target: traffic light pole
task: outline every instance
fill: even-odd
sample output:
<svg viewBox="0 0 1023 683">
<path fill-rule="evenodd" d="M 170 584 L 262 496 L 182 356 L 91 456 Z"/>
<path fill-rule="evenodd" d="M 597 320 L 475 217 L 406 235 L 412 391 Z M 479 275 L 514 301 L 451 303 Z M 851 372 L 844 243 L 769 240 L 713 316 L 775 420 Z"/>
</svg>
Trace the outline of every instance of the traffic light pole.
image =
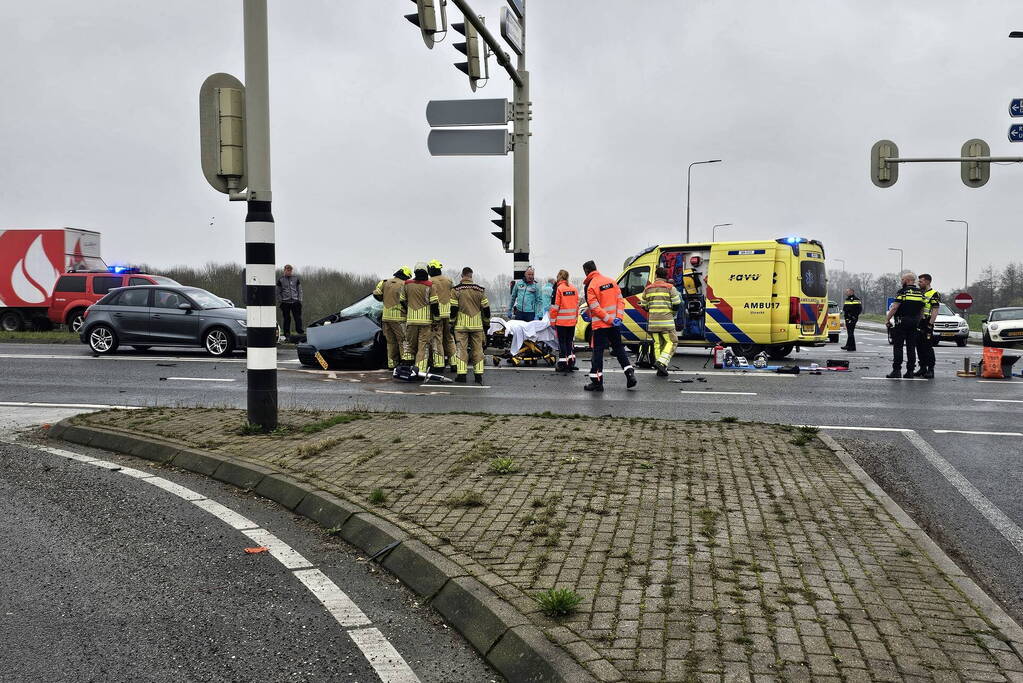
<svg viewBox="0 0 1023 683">
<path fill-rule="evenodd" d="M 245 294 L 247 338 L 246 362 L 248 422 L 268 432 L 278 425 L 277 369 L 276 344 L 275 224 L 271 211 L 267 13 L 267 0 L 243 0 L 245 91 L 245 124 L 248 190 L 246 194 L 247 212 L 245 223 Z"/>
</svg>

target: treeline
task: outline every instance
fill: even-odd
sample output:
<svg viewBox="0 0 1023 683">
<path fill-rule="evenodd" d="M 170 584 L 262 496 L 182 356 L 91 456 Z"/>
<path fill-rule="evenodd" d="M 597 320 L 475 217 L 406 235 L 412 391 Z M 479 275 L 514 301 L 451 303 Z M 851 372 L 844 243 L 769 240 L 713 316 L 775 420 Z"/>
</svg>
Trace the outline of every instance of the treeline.
<svg viewBox="0 0 1023 683">
<path fill-rule="evenodd" d="M 308 323 L 331 314 L 371 294 L 378 280 L 378 276 L 349 273 L 322 267 L 306 268 L 297 265 L 295 272 L 301 280 L 303 288 L 303 318 Z M 208 263 L 202 266 L 144 267 L 144 271 L 169 277 L 184 285 L 195 286 L 231 300 L 238 306 L 244 306 L 243 279 L 243 265 L 230 263 Z M 499 275 L 493 278 L 475 278 L 476 282 L 486 287 L 495 315 L 502 315 L 508 306 L 510 275 Z M 460 271 L 445 271 L 457 283 L 460 278 Z M 283 274 L 278 269 L 277 278 Z"/>
<path fill-rule="evenodd" d="M 969 312 L 986 314 L 991 308 L 1009 306 L 1023 306 L 1023 263 L 1011 262 L 1001 270 L 988 265 L 970 284 L 967 290 L 974 298 L 974 303 Z M 839 270 L 829 270 L 829 299 L 841 303 L 846 288 L 853 288 L 864 303 L 864 311 L 871 313 L 884 313 L 888 296 L 893 296 L 901 285 L 899 277 L 896 273 L 886 273 L 880 276 L 869 273 L 850 273 Z M 952 297 L 962 289 L 958 287 L 949 287 L 947 283 L 935 281 L 934 285 L 942 294 L 943 300 L 951 306 Z"/>
</svg>

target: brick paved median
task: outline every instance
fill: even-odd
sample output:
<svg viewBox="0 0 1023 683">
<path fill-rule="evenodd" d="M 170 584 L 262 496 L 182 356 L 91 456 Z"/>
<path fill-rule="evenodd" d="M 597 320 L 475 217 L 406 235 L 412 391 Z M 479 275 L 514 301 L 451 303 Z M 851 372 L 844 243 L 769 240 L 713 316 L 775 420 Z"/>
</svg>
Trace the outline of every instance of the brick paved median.
<svg viewBox="0 0 1023 683">
<path fill-rule="evenodd" d="M 290 412 L 282 415 L 283 428 L 273 435 L 244 435 L 242 411 L 161 408 L 97 413 L 76 418 L 82 423 L 146 434 L 277 469 L 371 509 L 462 566 L 523 613 L 601 680 L 660 681 L 783 680 L 858 680 L 1023 681 L 1023 663 L 1009 641 L 932 561 L 885 509 L 813 434 L 771 425 L 551 416 Z M 570 588 L 583 598 L 576 612 L 558 619 L 543 615 L 534 596 L 550 588 Z"/>
</svg>

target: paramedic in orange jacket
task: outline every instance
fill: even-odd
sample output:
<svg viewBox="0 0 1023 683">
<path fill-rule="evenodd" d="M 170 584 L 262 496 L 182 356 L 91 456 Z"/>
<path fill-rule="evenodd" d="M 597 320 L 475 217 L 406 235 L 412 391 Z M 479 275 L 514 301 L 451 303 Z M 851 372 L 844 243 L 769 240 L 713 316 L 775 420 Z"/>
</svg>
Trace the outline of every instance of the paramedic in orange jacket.
<svg viewBox="0 0 1023 683">
<path fill-rule="evenodd" d="M 621 338 L 621 330 L 624 326 L 622 319 L 624 312 L 624 301 L 620 289 L 616 283 L 598 272 L 593 261 L 588 261 L 582 265 L 586 276 L 584 282 L 588 311 L 592 321 L 592 330 L 593 350 L 589 384 L 583 386 L 586 391 L 603 391 L 603 355 L 605 348 L 610 347 L 613 353 L 618 360 L 626 376 L 628 388 L 633 388 L 637 383 L 635 372 Z"/>
<path fill-rule="evenodd" d="M 563 269 L 558 272 L 557 281 L 554 291 L 552 304 L 549 310 L 549 321 L 556 331 L 559 347 L 559 352 L 556 369 L 564 373 L 575 369 L 574 338 L 579 312 L 579 296 L 578 289 L 569 282 L 569 272 Z"/>
</svg>

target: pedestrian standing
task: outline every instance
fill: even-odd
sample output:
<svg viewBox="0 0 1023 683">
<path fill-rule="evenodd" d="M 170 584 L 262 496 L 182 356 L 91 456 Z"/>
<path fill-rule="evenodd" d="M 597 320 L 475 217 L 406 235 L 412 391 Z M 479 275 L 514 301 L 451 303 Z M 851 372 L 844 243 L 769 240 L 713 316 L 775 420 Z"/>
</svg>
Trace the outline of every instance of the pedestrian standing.
<svg viewBox="0 0 1023 683">
<path fill-rule="evenodd" d="M 440 317 L 439 302 L 437 296 L 433 293 L 432 286 L 425 263 L 416 263 L 413 279 L 406 281 L 401 292 L 400 299 L 406 315 L 406 361 L 413 361 L 420 372 L 426 374 L 430 360 L 430 349 L 433 322 Z"/>
<path fill-rule="evenodd" d="M 451 371 L 456 371 L 455 344 L 450 314 L 453 284 L 452 280 L 443 274 L 443 265 L 439 260 L 433 259 L 428 264 L 428 273 L 433 286 L 433 290 L 438 299 L 439 304 L 440 316 L 433 326 L 432 332 L 433 372 L 442 372 L 450 365 Z"/>
<path fill-rule="evenodd" d="M 902 287 L 896 294 L 895 301 L 886 315 L 886 324 L 892 328 L 893 350 L 893 371 L 885 377 L 891 379 L 899 379 L 903 358 L 903 346 L 907 357 L 905 374 L 900 376 L 907 379 L 913 377 L 916 360 L 916 351 L 918 331 L 924 303 L 924 296 L 915 285 L 916 277 L 914 273 L 908 272 L 902 275 Z"/>
<path fill-rule="evenodd" d="M 411 268 L 404 266 L 395 271 L 391 278 L 379 281 L 373 293 L 374 298 L 383 303 L 382 320 L 382 329 L 387 345 L 388 368 L 392 369 L 401 364 L 404 357 L 405 334 L 404 329 L 405 316 L 401 302 L 401 296 L 405 281 L 412 277 Z"/>
<path fill-rule="evenodd" d="M 569 282 L 569 274 L 567 270 L 562 269 L 558 273 L 553 295 L 553 300 L 549 310 L 549 319 L 556 332 L 559 346 L 559 353 L 556 367 L 558 371 L 565 372 L 576 370 L 575 364 L 574 343 L 575 330 L 579 313 L 579 290 Z"/>
<path fill-rule="evenodd" d="M 529 322 L 541 317 L 546 308 L 542 303 L 542 285 L 535 280 L 535 272 L 533 266 L 528 266 L 522 279 L 513 284 L 509 318 Z"/>
<path fill-rule="evenodd" d="M 301 279 L 295 274 L 292 264 L 286 264 L 283 269 L 283 274 L 276 282 L 278 300 L 281 306 L 283 335 L 286 339 L 290 334 L 292 316 L 294 320 L 296 334 L 303 335 L 302 308 L 303 293 Z"/>
<path fill-rule="evenodd" d="M 921 315 L 917 341 L 917 354 L 919 369 L 915 376 L 933 380 L 934 375 L 935 357 L 933 337 L 934 323 L 939 311 L 939 305 L 941 301 L 940 294 L 931 287 L 932 279 L 931 275 L 925 273 L 918 276 L 918 286 L 924 298 L 924 304 Z"/>
<path fill-rule="evenodd" d="M 537 314 L 537 319 L 542 318 L 543 314 L 553 305 L 557 280 L 554 278 L 548 278 L 546 282 L 542 284 L 541 293 L 541 304 Z M 553 319 L 551 323 L 553 326 Z"/>
<path fill-rule="evenodd" d="M 455 381 L 466 383 L 468 367 L 472 366 L 475 383 L 483 385 L 485 330 L 489 328 L 491 314 L 490 305 L 483 287 L 472 282 L 473 271 L 469 266 L 462 269 L 460 283 L 453 288 L 450 303 L 450 316 L 453 320 L 456 340 L 457 370 Z"/>
<path fill-rule="evenodd" d="M 653 345 L 654 365 L 658 376 L 668 377 L 667 365 L 672 359 L 677 348 L 676 315 L 681 303 L 681 296 L 674 286 L 667 278 L 667 268 L 657 267 L 655 271 L 655 281 L 646 287 L 641 297 L 642 306 L 648 311 L 648 323 L 647 330 L 651 337 Z"/>
<path fill-rule="evenodd" d="M 621 330 L 624 326 L 622 318 L 624 314 L 624 302 L 621 291 L 616 282 L 598 272 L 592 260 L 582 264 L 585 275 L 584 284 L 589 314 L 592 321 L 592 353 L 590 382 L 583 388 L 588 391 L 602 392 L 604 388 L 603 381 L 603 356 L 605 348 L 610 348 L 622 367 L 626 377 L 628 388 L 633 388 L 637 383 L 635 372 L 621 338 Z"/>
<path fill-rule="evenodd" d="M 846 323 L 847 341 L 841 348 L 847 351 L 856 351 L 856 346 L 854 332 L 859 317 L 862 312 L 862 303 L 856 295 L 852 288 L 847 288 L 845 293 L 846 295 L 843 307 L 843 315 Z"/>
</svg>

